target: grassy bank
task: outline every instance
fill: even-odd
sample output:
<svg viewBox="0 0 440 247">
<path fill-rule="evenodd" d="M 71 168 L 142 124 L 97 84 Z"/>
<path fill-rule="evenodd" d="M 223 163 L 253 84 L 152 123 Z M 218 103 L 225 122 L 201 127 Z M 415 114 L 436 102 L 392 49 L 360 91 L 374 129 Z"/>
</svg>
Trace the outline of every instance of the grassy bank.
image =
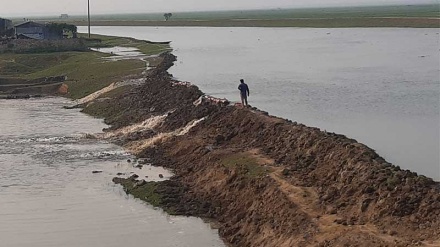
<svg viewBox="0 0 440 247">
<path fill-rule="evenodd" d="M 114 82 L 120 81 L 128 77 L 135 77 L 140 75 L 145 69 L 145 61 L 137 59 L 123 60 L 116 61 L 103 59 L 112 55 L 91 51 L 82 52 L 70 51 L 64 52 L 44 52 L 28 54 L 20 54 L 10 53 L 0 54 L 0 72 L 2 84 L 14 83 L 26 81 L 31 81 L 40 78 L 59 76 L 67 76 L 65 83 L 69 88 L 67 96 L 75 99 L 80 98 L 103 88 Z M 163 44 L 151 44 L 147 42 L 128 38 L 124 38 L 94 35 L 92 41 L 86 41 L 90 47 L 109 47 L 118 46 L 135 47 L 147 55 L 159 54 L 170 49 L 169 45 Z"/>
<path fill-rule="evenodd" d="M 119 46 L 128 47 L 132 47 L 136 48 L 146 55 L 153 55 L 162 53 L 162 52 L 171 50 L 168 44 L 160 44 L 152 42 L 125 37 L 107 36 L 102 35 L 92 34 L 90 38 L 93 39 L 89 41 L 89 46 L 96 48 L 111 47 Z M 79 34 L 79 37 L 86 38 L 89 36 L 86 34 Z M 93 40 L 99 40 L 99 43 Z"/>
</svg>

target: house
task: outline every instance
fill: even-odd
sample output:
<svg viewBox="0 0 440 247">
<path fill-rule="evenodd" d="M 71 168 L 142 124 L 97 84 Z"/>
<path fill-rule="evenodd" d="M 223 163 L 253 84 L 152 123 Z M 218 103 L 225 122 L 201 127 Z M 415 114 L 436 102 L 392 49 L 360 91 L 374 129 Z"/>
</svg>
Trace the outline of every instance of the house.
<svg viewBox="0 0 440 247">
<path fill-rule="evenodd" d="M 50 29 L 48 25 L 46 25 L 38 23 L 31 21 L 29 21 L 15 26 L 15 33 L 17 38 L 32 39 L 41 40 L 45 39 L 46 40 L 51 40 L 62 39 L 63 35 L 62 31 Z"/>
<path fill-rule="evenodd" d="M 13 28 L 12 21 L 7 19 L 0 18 L 0 36 L 4 34 L 6 34 L 7 31 Z"/>
<path fill-rule="evenodd" d="M 61 14 L 60 17 L 60 19 L 68 19 L 69 17 L 69 15 L 67 14 Z"/>
</svg>

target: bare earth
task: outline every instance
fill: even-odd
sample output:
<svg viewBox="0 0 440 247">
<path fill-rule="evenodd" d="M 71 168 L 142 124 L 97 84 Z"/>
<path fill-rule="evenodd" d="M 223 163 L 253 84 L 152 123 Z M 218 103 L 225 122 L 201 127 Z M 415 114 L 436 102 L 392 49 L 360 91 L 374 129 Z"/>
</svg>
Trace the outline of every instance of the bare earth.
<svg viewBox="0 0 440 247">
<path fill-rule="evenodd" d="M 173 64 L 174 55 L 162 55 L 163 63 L 149 73 L 143 84 L 111 98 L 98 99 L 83 105 L 85 113 L 104 115 L 107 123 L 112 125 L 109 133 L 136 125 L 132 132 L 111 135 L 110 139 L 132 151 L 144 162 L 172 169 L 176 174 L 170 181 L 145 183 L 141 178 L 114 177 L 114 182 L 122 184 L 126 192 L 163 208 L 171 214 L 202 216 L 215 224 L 226 243 L 231 246 L 440 246 L 440 184 L 431 179 L 389 164 L 368 147 L 344 136 L 326 132 L 287 120 L 271 116 L 255 108 L 244 108 L 240 106 L 230 106 L 225 102 L 211 98 L 200 98 L 203 94 L 197 87 L 172 80 L 166 70 Z"/>
</svg>

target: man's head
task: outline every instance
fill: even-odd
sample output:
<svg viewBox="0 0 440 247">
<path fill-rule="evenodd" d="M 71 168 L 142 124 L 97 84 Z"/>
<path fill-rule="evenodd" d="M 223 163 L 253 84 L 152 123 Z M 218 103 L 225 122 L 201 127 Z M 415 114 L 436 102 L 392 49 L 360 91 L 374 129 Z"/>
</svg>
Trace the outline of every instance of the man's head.
<svg viewBox="0 0 440 247">
<path fill-rule="evenodd" d="M 240 82 L 243 83 L 244 83 L 244 79 L 240 79 Z"/>
</svg>

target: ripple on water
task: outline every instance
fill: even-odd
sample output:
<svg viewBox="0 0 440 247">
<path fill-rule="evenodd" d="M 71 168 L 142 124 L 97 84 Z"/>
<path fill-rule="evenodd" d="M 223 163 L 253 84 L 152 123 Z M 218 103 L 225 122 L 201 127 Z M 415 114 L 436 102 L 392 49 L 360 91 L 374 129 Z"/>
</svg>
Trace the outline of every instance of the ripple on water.
<svg viewBox="0 0 440 247">
<path fill-rule="evenodd" d="M 172 217 L 138 200 L 126 195 L 120 186 L 112 183 L 111 179 L 119 173 L 128 176 L 135 173 L 145 180 L 154 181 L 160 180 L 159 173 L 168 178 L 173 174 L 162 168 L 146 165 L 141 169 L 133 167 L 136 160 L 119 147 L 104 141 L 83 138 L 82 132 L 96 133 L 105 127 L 102 122 L 79 113 L 62 109 L 62 100 L 53 99 L 30 100 L 28 105 L 20 101 L 0 101 L 0 160 L 0 240 L 8 247 L 26 246 L 46 247 L 50 246 L 83 247 L 138 246 L 143 243 L 149 246 L 184 246 L 224 246 L 217 233 L 199 219 L 191 218 Z M 13 123 L 5 123 L 4 115 Z M 32 122 L 27 118 L 28 114 L 32 114 Z M 102 173 L 93 174 L 96 169 Z M 128 164 L 127 159 L 134 160 Z"/>
</svg>

